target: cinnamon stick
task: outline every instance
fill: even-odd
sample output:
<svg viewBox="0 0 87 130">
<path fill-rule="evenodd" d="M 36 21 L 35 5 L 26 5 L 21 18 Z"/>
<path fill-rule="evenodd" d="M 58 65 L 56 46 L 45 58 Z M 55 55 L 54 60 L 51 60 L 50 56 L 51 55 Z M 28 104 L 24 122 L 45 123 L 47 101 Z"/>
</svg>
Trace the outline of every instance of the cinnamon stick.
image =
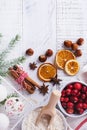
<svg viewBox="0 0 87 130">
<path fill-rule="evenodd" d="M 37 83 L 32 79 L 28 76 L 24 79 L 24 80 L 22 84 L 23 84 L 24 88 L 30 93 L 32 94 L 35 90 L 37 88 L 35 87 L 40 88 L 40 85 Z M 16 79 L 18 79 L 21 74 L 22 74 L 23 70 L 21 69 L 16 65 L 11 68 L 9 68 L 11 75 Z"/>
</svg>

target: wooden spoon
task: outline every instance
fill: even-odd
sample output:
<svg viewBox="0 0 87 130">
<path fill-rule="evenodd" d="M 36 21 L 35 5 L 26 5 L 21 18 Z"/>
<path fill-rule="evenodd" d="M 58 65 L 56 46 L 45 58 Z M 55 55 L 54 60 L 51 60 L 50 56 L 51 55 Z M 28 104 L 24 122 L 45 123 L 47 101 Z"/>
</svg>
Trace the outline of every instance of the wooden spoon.
<svg viewBox="0 0 87 130">
<path fill-rule="evenodd" d="M 48 127 L 47 130 L 49 130 L 50 126 L 51 128 L 52 123 L 54 120 L 54 118 L 57 113 L 56 112 L 56 108 L 55 107 L 61 95 L 61 92 L 57 90 L 54 90 L 51 95 L 50 99 L 47 105 L 43 107 L 41 111 L 36 120 L 36 124 L 37 126 L 43 116 L 51 117 L 46 119 L 49 119 Z"/>
</svg>

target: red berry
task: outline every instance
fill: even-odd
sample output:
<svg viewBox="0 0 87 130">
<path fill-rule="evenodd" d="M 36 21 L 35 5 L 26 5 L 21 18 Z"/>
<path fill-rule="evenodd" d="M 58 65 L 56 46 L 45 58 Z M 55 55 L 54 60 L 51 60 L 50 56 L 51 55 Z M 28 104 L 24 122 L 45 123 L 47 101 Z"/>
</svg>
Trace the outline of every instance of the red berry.
<svg viewBox="0 0 87 130">
<path fill-rule="evenodd" d="M 82 103 L 78 103 L 76 106 L 76 109 L 79 110 L 83 107 L 83 104 Z"/>
<path fill-rule="evenodd" d="M 66 96 L 64 99 L 64 102 L 68 102 L 69 100 L 68 96 L 67 98 Z"/>
<path fill-rule="evenodd" d="M 73 89 L 73 85 L 71 84 L 66 87 L 69 89 Z"/>
<path fill-rule="evenodd" d="M 68 114 L 73 114 L 74 112 L 75 111 L 71 108 L 67 108 L 66 111 Z"/>
<path fill-rule="evenodd" d="M 77 103 L 78 102 L 78 98 L 76 97 L 77 96 L 73 97 L 73 103 Z"/>
<path fill-rule="evenodd" d="M 65 90 L 62 90 L 62 96 L 63 96 L 67 95 L 65 94 Z"/>
<path fill-rule="evenodd" d="M 83 114 L 84 110 L 85 109 L 79 109 L 78 112 L 79 114 Z"/>
<path fill-rule="evenodd" d="M 84 99 L 86 98 L 86 95 L 85 94 L 81 94 L 81 98 Z"/>
<path fill-rule="evenodd" d="M 80 90 L 76 95 L 78 98 L 81 94 L 81 93 Z"/>
<path fill-rule="evenodd" d="M 64 101 L 64 97 L 61 97 L 60 100 L 62 103 Z"/>
<path fill-rule="evenodd" d="M 81 90 L 84 94 L 85 93 L 87 92 L 87 87 L 85 86 L 83 86 Z"/>
<path fill-rule="evenodd" d="M 74 106 L 75 105 L 71 102 L 68 102 L 67 105 L 68 108 L 73 108 Z"/>
<path fill-rule="evenodd" d="M 70 95 L 71 93 L 71 89 L 66 89 L 66 95 Z"/>
<path fill-rule="evenodd" d="M 63 108 L 66 108 L 66 103 L 64 102 L 60 103 L 62 104 Z"/>
<path fill-rule="evenodd" d="M 82 86 L 82 84 L 80 83 L 75 83 L 74 86 L 75 89 L 80 90 L 81 90 Z"/>
<path fill-rule="evenodd" d="M 73 89 L 71 92 L 72 95 L 77 95 L 78 91 L 77 89 Z"/>
<path fill-rule="evenodd" d="M 83 109 L 87 109 L 87 104 L 85 103 L 83 103 Z"/>
</svg>

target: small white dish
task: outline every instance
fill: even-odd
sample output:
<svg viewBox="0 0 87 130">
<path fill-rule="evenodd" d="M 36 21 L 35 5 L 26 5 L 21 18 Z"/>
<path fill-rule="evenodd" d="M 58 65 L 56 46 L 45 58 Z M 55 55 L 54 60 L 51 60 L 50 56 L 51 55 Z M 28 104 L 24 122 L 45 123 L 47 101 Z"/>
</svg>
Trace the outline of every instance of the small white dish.
<svg viewBox="0 0 87 130">
<path fill-rule="evenodd" d="M 58 116 L 59 114 L 63 122 L 64 129 L 62 130 L 67 130 L 67 125 L 68 127 L 66 120 L 64 116 L 60 111 L 56 109 Z M 26 127 L 26 121 L 29 115 L 25 117 L 24 118 L 22 122 L 22 127 L 21 125 L 22 129 L 23 130 L 27 130 Z M 37 108 L 36 110 L 40 109 L 41 108 Z M 35 130 L 36 130 L 36 129 L 35 128 Z"/>
<path fill-rule="evenodd" d="M 68 114 L 62 106 L 61 103 L 60 99 L 58 102 L 59 109 L 63 112 L 63 113 L 65 116 L 73 118 L 81 117 L 87 114 L 87 110 L 84 111 L 83 114 Z M 77 82 L 82 84 L 86 86 L 87 86 L 87 84 L 81 81 L 76 80 L 78 81 L 74 81 L 67 83 L 65 84 L 67 85 L 65 85 L 60 89 L 61 93 L 63 89 L 69 84 Z"/>
</svg>

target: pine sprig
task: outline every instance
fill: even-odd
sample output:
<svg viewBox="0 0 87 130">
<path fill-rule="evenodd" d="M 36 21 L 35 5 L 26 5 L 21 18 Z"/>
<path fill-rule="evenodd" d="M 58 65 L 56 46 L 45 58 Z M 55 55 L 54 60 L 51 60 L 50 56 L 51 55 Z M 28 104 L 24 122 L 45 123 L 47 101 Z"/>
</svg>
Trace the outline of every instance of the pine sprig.
<svg viewBox="0 0 87 130">
<path fill-rule="evenodd" d="M 1 77 L 2 76 L 6 76 L 8 73 L 8 68 L 16 64 L 19 64 L 24 62 L 25 61 L 25 57 L 24 56 L 16 58 L 11 61 L 2 62 L 0 65 L 0 69 L 1 67 L 0 72 Z"/>
<path fill-rule="evenodd" d="M 0 53 L 0 61 L 2 61 L 5 57 L 13 48 L 16 44 L 18 40 L 19 41 L 20 40 L 20 36 L 18 35 L 16 35 L 15 38 L 12 39 L 6 49 L 4 50 Z"/>
<path fill-rule="evenodd" d="M 6 59 L 7 54 L 10 53 L 11 50 L 15 47 L 16 43 L 20 40 L 20 36 L 18 35 L 16 35 L 9 43 L 6 49 L 1 52 L 0 55 L 0 75 L 2 76 L 6 76 L 8 72 L 8 68 L 16 64 L 19 64 L 24 62 L 25 58 L 24 56 L 16 58 L 12 60 L 8 61 Z M 0 33 L 1 38 L 2 36 L 2 34 Z"/>
</svg>

